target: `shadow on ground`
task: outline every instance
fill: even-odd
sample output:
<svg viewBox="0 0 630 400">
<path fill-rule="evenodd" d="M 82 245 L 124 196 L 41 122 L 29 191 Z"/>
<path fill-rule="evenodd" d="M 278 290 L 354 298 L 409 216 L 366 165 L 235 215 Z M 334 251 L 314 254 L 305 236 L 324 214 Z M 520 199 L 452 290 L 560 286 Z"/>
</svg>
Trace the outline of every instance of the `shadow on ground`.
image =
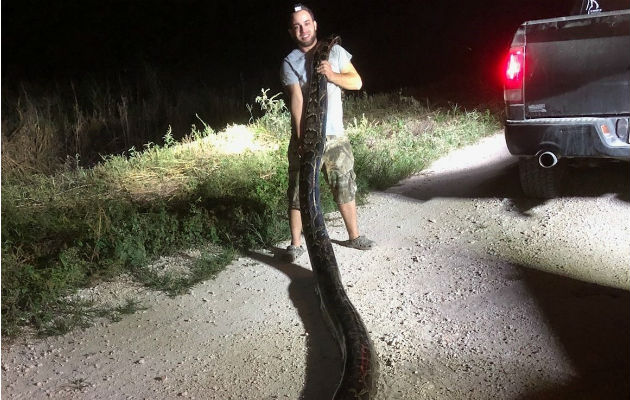
<svg viewBox="0 0 630 400">
<path fill-rule="evenodd" d="M 553 387 L 524 395 L 519 400 L 571 400 L 580 399 L 587 400 L 605 399 L 610 400 L 630 398 L 630 312 L 630 295 L 628 291 L 596 285 L 524 267 L 519 267 L 521 276 L 539 307 L 548 325 L 563 347 L 577 374 L 572 381 L 562 387 Z"/>
<path fill-rule="evenodd" d="M 518 163 L 516 157 L 507 157 L 470 169 L 446 173 L 431 173 L 421 174 L 403 182 L 399 185 L 392 187 L 387 191 L 419 200 L 426 201 L 436 198 L 496 198 L 505 199 L 508 207 L 525 215 L 531 209 L 547 201 L 542 199 L 530 199 L 525 197 L 520 186 L 519 180 Z M 621 161 L 602 160 L 591 165 L 575 166 L 568 168 L 562 197 L 597 197 L 610 194 L 623 201 L 630 202 L 630 163 Z"/>
<path fill-rule="evenodd" d="M 341 377 L 341 360 L 337 345 L 327 327 L 320 311 L 320 301 L 315 291 L 315 285 L 312 271 L 296 264 L 282 261 L 280 256 L 285 250 L 276 248 L 272 250 L 276 256 L 272 256 L 252 251 L 247 253 L 248 257 L 268 265 L 284 274 L 291 280 L 287 289 L 290 300 L 297 311 L 306 332 L 306 345 L 307 351 L 306 355 L 305 380 L 303 389 L 299 398 L 303 400 L 310 400 L 329 399 L 333 397 L 334 392 Z"/>
</svg>

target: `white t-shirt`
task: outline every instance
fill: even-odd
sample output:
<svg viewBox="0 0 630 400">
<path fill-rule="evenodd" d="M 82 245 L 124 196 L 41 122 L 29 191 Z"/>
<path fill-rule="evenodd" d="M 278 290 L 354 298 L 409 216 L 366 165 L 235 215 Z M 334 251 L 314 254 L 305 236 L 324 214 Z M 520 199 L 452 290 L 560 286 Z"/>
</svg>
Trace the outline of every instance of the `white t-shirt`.
<svg viewBox="0 0 630 400">
<path fill-rule="evenodd" d="M 308 90 L 308 85 L 311 75 L 312 53 L 305 53 L 298 49 L 294 49 L 283 61 L 281 72 L 282 83 L 286 86 L 299 83 L 301 87 L 304 101 L 307 102 Z M 328 99 L 327 114 L 325 132 L 327 136 L 339 136 L 344 135 L 342 102 L 341 99 L 341 88 L 333 83 L 328 82 L 327 87 Z M 331 49 L 329 56 L 329 61 L 333 71 L 338 73 L 350 62 L 352 55 L 339 45 L 334 45 Z"/>
</svg>

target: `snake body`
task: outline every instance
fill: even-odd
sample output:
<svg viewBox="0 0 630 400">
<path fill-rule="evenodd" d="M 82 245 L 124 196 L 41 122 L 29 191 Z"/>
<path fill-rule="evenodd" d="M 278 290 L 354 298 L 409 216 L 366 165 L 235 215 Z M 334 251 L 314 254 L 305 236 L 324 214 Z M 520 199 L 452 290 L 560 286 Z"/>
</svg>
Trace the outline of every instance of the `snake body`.
<svg viewBox="0 0 630 400">
<path fill-rule="evenodd" d="M 319 174 L 326 138 L 324 130 L 326 118 L 327 103 L 326 76 L 316 73 L 316 67 L 322 60 L 327 60 L 332 47 L 339 42 L 338 36 L 326 41 L 319 41 L 314 50 L 309 91 L 304 117 L 304 127 L 302 141 L 303 152 L 301 157 L 299 190 L 301 215 L 305 239 L 310 260 L 314 275 L 323 313 L 340 347 L 343 364 L 343 373 L 333 398 L 337 400 L 356 399 L 370 399 L 375 397 L 378 371 L 377 357 L 369 336 L 359 314 L 348 297 L 343 286 L 333 248 L 326 229 L 320 205 Z"/>
</svg>

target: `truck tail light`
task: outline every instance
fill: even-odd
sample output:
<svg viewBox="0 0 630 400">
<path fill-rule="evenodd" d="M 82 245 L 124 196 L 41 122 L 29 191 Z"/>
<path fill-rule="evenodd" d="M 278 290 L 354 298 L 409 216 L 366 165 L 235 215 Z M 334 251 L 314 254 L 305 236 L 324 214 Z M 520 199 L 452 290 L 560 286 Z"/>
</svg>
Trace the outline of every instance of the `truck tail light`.
<svg viewBox="0 0 630 400">
<path fill-rule="evenodd" d="M 525 67 L 525 60 L 524 47 L 519 46 L 511 48 L 506 59 L 504 73 L 504 98 L 506 102 L 521 102 L 523 99 L 523 86 Z"/>
</svg>

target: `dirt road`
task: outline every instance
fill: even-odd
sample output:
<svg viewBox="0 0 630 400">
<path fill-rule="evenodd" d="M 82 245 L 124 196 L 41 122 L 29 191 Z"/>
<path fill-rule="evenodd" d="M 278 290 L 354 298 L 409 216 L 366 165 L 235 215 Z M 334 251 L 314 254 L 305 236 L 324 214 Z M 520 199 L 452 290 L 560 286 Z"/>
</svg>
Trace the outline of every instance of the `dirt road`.
<svg viewBox="0 0 630 400">
<path fill-rule="evenodd" d="M 334 245 L 346 289 L 369 329 L 380 359 L 379 399 L 629 399 L 630 391 L 630 175 L 627 164 L 591 169 L 578 178 L 573 176 L 567 197 L 544 202 L 522 200 L 515 161 L 506 151 L 501 134 L 445 156 L 422 173 L 385 192 L 371 193 L 368 204 L 359 208 L 362 232 L 378 242 L 378 249 L 363 252 Z M 320 316 L 307 255 L 290 264 L 279 261 L 270 250 L 254 251 L 233 263 L 215 279 L 193 287 L 191 294 L 172 299 L 122 281 L 85 291 L 84 296 L 114 302 L 134 295 L 150 308 L 115 323 L 103 323 L 83 331 L 22 345 L 2 346 L 2 399 L 285 399 L 330 399 L 339 375 L 337 349 Z M 339 215 L 327 215 L 328 231 L 334 240 L 346 239 Z M 163 259 L 169 264 L 185 264 L 189 257 Z"/>
</svg>

